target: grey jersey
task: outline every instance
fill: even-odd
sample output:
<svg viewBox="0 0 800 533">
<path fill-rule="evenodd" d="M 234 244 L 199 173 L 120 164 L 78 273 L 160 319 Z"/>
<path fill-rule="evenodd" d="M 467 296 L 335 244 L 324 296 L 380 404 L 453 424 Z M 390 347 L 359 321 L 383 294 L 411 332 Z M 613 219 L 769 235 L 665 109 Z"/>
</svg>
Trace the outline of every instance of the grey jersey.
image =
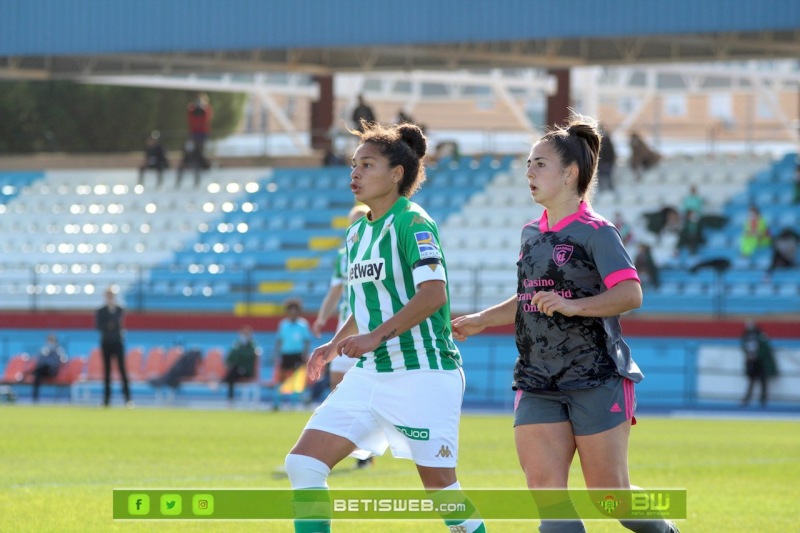
<svg viewBox="0 0 800 533">
<path fill-rule="evenodd" d="M 513 388 L 530 391 L 543 390 L 570 390 L 597 387 L 618 374 L 639 383 L 644 377 L 631 357 L 629 348 L 622 338 L 619 317 L 594 318 L 577 316 L 569 317 L 556 313 L 550 318 L 529 301 L 538 290 L 554 291 L 566 298 L 583 298 L 599 294 L 625 280 L 638 280 L 638 275 L 615 227 L 609 222 L 593 212 L 584 202 L 579 211 L 549 228 L 546 211 L 540 219 L 525 226 L 522 231 L 520 258 L 518 262 L 518 305 L 515 323 L 519 356 L 515 367 Z"/>
</svg>

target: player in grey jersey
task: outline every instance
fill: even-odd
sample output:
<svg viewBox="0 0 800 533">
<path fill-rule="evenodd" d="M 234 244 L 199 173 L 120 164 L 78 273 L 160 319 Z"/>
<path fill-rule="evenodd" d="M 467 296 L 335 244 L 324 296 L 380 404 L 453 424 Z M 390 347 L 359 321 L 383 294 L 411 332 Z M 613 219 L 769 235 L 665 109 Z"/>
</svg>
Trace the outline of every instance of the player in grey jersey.
<svg viewBox="0 0 800 533">
<path fill-rule="evenodd" d="M 619 315 L 641 306 L 642 294 L 638 276 L 614 226 L 589 208 L 589 192 L 596 173 L 601 137 L 593 121 L 575 116 L 568 125 L 548 132 L 533 146 L 527 164 L 528 187 L 534 200 L 546 209 L 541 218 L 523 227 L 519 260 L 517 294 L 502 303 L 481 312 L 457 318 L 452 323 L 455 340 L 462 341 L 488 327 L 515 323 L 518 357 L 514 372 L 516 449 L 530 489 L 567 489 L 570 466 L 577 450 L 587 488 L 631 488 L 627 460 L 628 444 L 635 406 L 634 383 L 644 379 L 621 336 Z M 536 500 L 542 516 L 563 520 L 541 520 L 540 532 L 584 532 L 571 501 L 563 496 Z M 669 533 L 678 529 L 666 520 L 620 520 L 625 527 L 636 532 Z"/>
<path fill-rule="evenodd" d="M 370 212 L 349 227 L 346 234 L 347 278 L 351 316 L 329 342 L 315 349 L 308 364 L 309 377 L 316 380 L 325 364 L 340 355 L 359 359 L 313 415 L 286 460 L 286 472 L 299 501 L 307 502 L 310 492 L 301 489 L 326 488 L 329 470 L 350 454 L 363 459 L 370 454 L 382 455 L 389 446 L 395 457 L 413 459 L 422 483 L 434 502 L 446 500 L 465 504 L 467 512 L 459 515 L 442 515 L 451 532 L 478 533 L 487 531 L 478 512 L 460 490 L 455 471 L 458 455 L 458 429 L 464 386 L 460 355 L 451 336 L 445 260 L 439 242 L 437 226 L 422 208 L 409 200 L 424 180 L 423 160 L 427 142 L 419 127 L 409 124 L 389 126 L 362 123 L 359 145 L 354 154 L 350 186 L 356 200 L 368 205 Z M 330 532 L 330 521 L 316 513 L 315 520 L 296 520 L 295 532 Z"/>
</svg>

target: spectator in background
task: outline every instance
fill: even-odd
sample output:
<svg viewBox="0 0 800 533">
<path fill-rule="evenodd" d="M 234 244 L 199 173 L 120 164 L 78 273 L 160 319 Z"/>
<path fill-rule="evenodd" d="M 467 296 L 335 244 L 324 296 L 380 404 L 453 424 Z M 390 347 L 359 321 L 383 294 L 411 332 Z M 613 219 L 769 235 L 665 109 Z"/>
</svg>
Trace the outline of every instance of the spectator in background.
<svg viewBox="0 0 800 533">
<path fill-rule="evenodd" d="M 398 114 L 394 122 L 397 124 L 415 124 L 414 119 L 409 115 L 401 108 L 398 112 Z"/>
<path fill-rule="evenodd" d="M 646 228 L 655 235 L 660 240 L 663 233 L 672 233 L 679 234 L 681 227 L 681 219 L 677 209 L 671 206 L 665 206 L 656 211 L 644 214 L 646 221 Z"/>
<path fill-rule="evenodd" d="M 56 334 L 52 333 L 47 336 L 46 341 L 38 353 L 34 366 L 30 373 L 34 377 L 32 398 L 34 402 L 38 402 L 40 385 L 44 378 L 49 377 L 54 377 L 57 375 L 62 363 L 66 362 L 67 358 L 66 353 L 59 343 Z"/>
<path fill-rule="evenodd" d="M 308 359 L 312 333 L 307 320 L 301 316 L 302 310 L 302 305 L 299 299 L 292 298 L 286 301 L 285 308 L 287 316 L 279 322 L 274 353 L 275 366 L 273 379 L 269 385 L 275 387 L 273 410 L 278 411 L 280 407 L 280 386 L 300 372 L 305 375 L 304 369 Z M 299 392 L 295 389 L 292 394 L 292 405 L 297 406 Z"/>
<path fill-rule="evenodd" d="M 211 128 L 211 124 L 213 117 L 213 109 L 209 101 L 208 95 L 203 92 L 198 92 L 194 100 L 187 105 L 187 121 L 189 133 L 189 138 L 193 143 L 193 151 L 200 165 L 206 169 L 210 167 L 209 161 L 205 158 L 205 144 L 209 137 Z"/>
<path fill-rule="evenodd" d="M 697 186 L 693 184 L 690 187 L 689 193 L 684 197 L 682 204 L 682 210 L 685 217 L 689 211 L 693 211 L 700 217 L 702 216 L 705 210 L 705 199 L 698 193 Z"/>
<path fill-rule="evenodd" d="M 189 169 L 194 170 L 194 185 L 196 189 L 200 185 L 201 171 L 209 169 L 209 162 L 205 159 L 201 153 L 197 143 L 191 139 L 187 139 L 184 143 L 182 158 L 181 162 L 177 170 L 176 183 L 176 187 L 180 187 L 182 180 L 184 170 Z"/>
<path fill-rule="evenodd" d="M 352 116 L 352 120 L 354 124 L 354 127 L 357 131 L 362 132 L 364 128 L 362 121 L 368 123 L 372 123 L 377 120 L 371 107 L 365 103 L 363 95 L 359 93 L 358 98 L 358 104 L 353 111 Z"/>
<path fill-rule="evenodd" d="M 623 243 L 627 247 L 633 240 L 633 234 L 630 226 L 627 222 L 623 216 L 621 212 L 617 211 L 614 218 L 613 223 L 617 229 L 619 233 Z"/>
<path fill-rule="evenodd" d="M 748 257 L 753 255 L 758 249 L 769 246 L 771 242 L 769 230 L 767 223 L 756 205 L 750 205 L 747 218 L 745 221 L 740 244 L 740 251 L 743 256 Z"/>
<path fill-rule="evenodd" d="M 694 255 L 698 252 L 699 248 L 705 243 L 705 239 L 703 233 L 700 221 L 700 216 L 695 210 L 689 210 L 685 213 L 677 244 L 678 250 L 686 250 L 689 254 Z"/>
<path fill-rule="evenodd" d="M 632 132 L 630 135 L 629 146 L 630 144 L 630 155 L 629 164 L 634 174 L 636 181 L 641 181 L 642 173 L 657 165 L 661 158 L 660 154 L 651 149 L 637 132 Z"/>
<path fill-rule="evenodd" d="M 760 403 L 762 407 L 766 405 L 768 397 L 768 380 L 778 375 L 778 371 L 771 344 L 768 338 L 760 329 L 755 322 L 751 320 L 746 323 L 744 332 L 741 339 L 741 344 L 745 359 L 745 372 L 748 379 L 748 383 L 745 395 L 741 402 L 741 406 L 747 406 L 753 394 L 756 382 L 760 383 L 761 388 Z"/>
<path fill-rule="evenodd" d="M 616 153 L 610 133 L 601 124 L 600 129 L 602 139 L 600 148 L 597 172 L 598 186 L 598 191 L 614 191 L 613 175 L 614 167 L 616 163 Z"/>
<path fill-rule="evenodd" d="M 157 178 L 157 187 L 161 187 L 163 178 L 163 170 L 169 168 L 169 165 L 164 148 L 160 141 L 160 131 L 154 130 L 146 141 L 145 152 L 145 158 L 142 166 L 139 167 L 138 184 L 143 186 L 144 178 L 144 174 L 145 170 L 152 169 L 156 170 Z"/>
<path fill-rule="evenodd" d="M 234 385 L 238 380 L 253 378 L 256 371 L 255 364 L 257 352 L 257 347 L 253 337 L 253 330 L 251 326 L 245 325 L 239 331 L 238 338 L 227 354 L 225 360 L 227 371 L 223 381 L 228 384 L 228 400 L 232 401 L 234 397 Z"/>
<path fill-rule="evenodd" d="M 659 268 L 655 262 L 649 245 L 645 243 L 640 243 L 634 263 L 635 268 L 638 273 L 641 283 L 643 287 L 649 287 L 658 288 L 660 283 Z"/>
<path fill-rule="evenodd" d="M 105 292 L 105 305 L 96 311 L 96 328 L 100 331 L 104 373 L 104 393 L 103 406 L 108 407 L 110 402 L 111 388 L 111 363 L 112 359 L 116 361 L 122 382 L 124 396 L 127 408 L 133 407 L 127 376 L 124 356 L 125 352 L 123 340 L 124 336 L 123 319 L 124 311 L 122 307 L 117 304 L 115 288 L 109 287 Z"/>
<path fill-rule="evenodd" d="M 346 162 L 344 158 L 336 153 L 332 148 L 328 148 L 325 153 L 323 161 L 323 166 L 346 166 Z"/>
<path fill-rule="evenodd" d="M 784 228 L 781 232 L 777 234 L 772 242 L 772 260 L 768 272 L 783 268 L 793 268 L 797 266 L 796 260 L 798 247 L 800 240 L 800 235 L 790 228 Z"/>
<path fill-rule="evenodd" d="M 150 380 L 150 384 L 155 387 L 167 386 L 175 390 L 179 388 L 181 381 L 192 377 L 196 375 L 198 366 L 202 360 L 202 352 L 196 348 L 183 353 L 161 377 Z"/>
<path fill-rule="evenodd" d="M 800 161 L 798 161 L 796 165 L 795 172 L 794 190 L 794 194 L 793 203 L 800 203 Z"/>
</svg>

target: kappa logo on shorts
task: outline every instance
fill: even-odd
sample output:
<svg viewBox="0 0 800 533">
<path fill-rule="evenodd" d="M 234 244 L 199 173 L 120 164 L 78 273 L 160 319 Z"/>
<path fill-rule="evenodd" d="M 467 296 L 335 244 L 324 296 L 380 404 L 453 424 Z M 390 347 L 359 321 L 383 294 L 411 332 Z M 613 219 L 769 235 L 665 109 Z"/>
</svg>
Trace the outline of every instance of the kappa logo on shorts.
<svg viewBox="0 0 800 533">
<path fill-rule="evenodd" d="M 565 265 L 570 258 L 572 254 L 574 249 L 572 245 L 559 244 L 554 247 L 553 254 L 553 259 L 556 264 L 560 267 Z"/>
<path fill-rule="evenodd" d="M 435 456 L 436 457 L 448 458 L 452 457 L 452 453 L 447 445 L 442 445 L 439 451 Z"/>
</svg>

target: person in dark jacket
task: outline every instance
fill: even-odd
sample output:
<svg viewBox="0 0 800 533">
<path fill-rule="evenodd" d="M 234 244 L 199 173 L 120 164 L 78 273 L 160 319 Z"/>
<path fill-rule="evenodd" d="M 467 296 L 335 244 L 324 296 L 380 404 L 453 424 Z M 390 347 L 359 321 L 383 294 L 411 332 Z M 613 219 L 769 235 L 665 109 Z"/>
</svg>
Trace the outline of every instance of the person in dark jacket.
<svg viewBox="0 0 800 533">
<path fill-rule="evenodd" d="M 762 407 L 766 405 L 768 397 L 768 380 L 777 376 L 778 372 L 771 344 L 768 338 L 755 322 L 748 321 L 741 339 L 741 344 L 745 359 L 745 372 L 748 379 L 747 389 L 744 397 L 741 402 L 742 406 L 747 406 L 753 394 L 756 382 L 760 383 L 761 387 L 760 394 L 760 403 Z"/>
<path fill-rule="evenodd" d="M 228 384 L 228 400 L 233 400 L 234 394 L 234 386 L 237 381 L 254 377 L 255 375 L 255 364 L 257 349 L 255 342 L 252 337 L 253 333 L 252 327 L 246 325 L 241 328 L 237 340 L 226 355 L 226 361 L 227 373 L 223 380 Z"/>
<path fill-rule="evenodd" d="M 58 373 L 62 363 L 66 362 L 67 358 L 66 353 L 59 343 L 55 334 L 51 333 L 47 337 L 45 345 L 40 350 L 35 362 L 35 366 L 31 372 L 34 378 L 33 387 L 33 401 L 37 403 L 39 396 L 39 388 L 44 378 L 49 377 L 55 377 Z"/>
<path fill-rule="evenodd" d="M 104 371 L 104 394 L 103 405 L 108 407 L 110 402 L 111 388 L 111 363 L 112 359 L 116 360 L 122 382 L 123 392 L 127 408 L 133 407 L 128 381 L 124 357 L 125 352 L 124 345 L 123 308 L 116 302 L 116 292 L 112 286 L 105 291 L 105 305 L 96 311 L 96 328 L 100 331 L 101 341 L 101 347 Z"/>
<path fill-rule="evenodd" d="M 157 131 L 153 131 L 146 141 L 145 152 L 145 158 L 143 164 L 139 167 L 138 184 L 143 186 L 144 182 L 144 174 L 146 170 L 151 169 L 155 170 L 157 175 L 157 187 L 161 187 L 163 179 L 163 170 L 169 168 L 169 163 L 166 156 L 165 150 L 160 141 L 160 133 Z"/>
</svg>

